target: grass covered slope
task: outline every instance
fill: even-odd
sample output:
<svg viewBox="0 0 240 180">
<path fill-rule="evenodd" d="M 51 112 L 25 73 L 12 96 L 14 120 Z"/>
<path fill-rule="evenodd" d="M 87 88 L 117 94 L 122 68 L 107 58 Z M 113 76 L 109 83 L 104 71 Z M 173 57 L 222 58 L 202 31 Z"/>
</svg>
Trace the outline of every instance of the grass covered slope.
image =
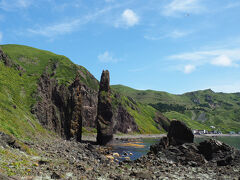
<svg viewBox="0 0 240 180">
<path fill-rule="evenodd" d="M 21 139 L 30 139 L 34 137 L 38 134 L 47 134 L 46 130 L 42 128 L 42 127 L 31 113 L 31 107 L 35 104 L 38 97 L 36 96 L 37 90 L 37 84 L 40 77 L 45 71 L 48 71 L 52 78 L 56 78 L 60 84 L 70 84 L 74 79 L 77 73 L 80 74 L 81 81 L 93 89 L 98 90 L 98 82 L 84 67 L 76 65 L 67 58 L 66 57 L 49 52 L 26 46 L 16 45 L 1 45 L 0 47 L 2 50 L 8 57 L 11 61 L 12 67 L 5 66 L 1 60 L 0 63 L 0 130 L 8 134 L 11 134 Z"/>
<path fill-rule="evenodd" d="M 125 86 L 119 85 L 115 85 L 111 87 L 116 91 L 126 96 L 132 97 L 134 99 L 142 103 L 150 105 L 161 112 L 169 118 L 182 120 L 195 129 L 210 129 L 211 125 L 215 126 L 218 130 L 225 132 L 233 131 L 237 132 L 240 131 L 240 93 L 216 93 L 209 89 L 205 90 L 198 91 L 186 93 L 181 95 L 176 95 L 164 92 L 159 91 L 145 90 L 136 90 Z"/>
<path fill-rule="evenodd" d="M 19 138 L 30 139 L 35 136 L 39 133 L 45 133 L 45 131 L 34 119 L 34 118 L 30 112 L 30 108 L 28 105 L 35 101 L 31 98 L 31 94 L 28 90 L 28 86 L 29 80 L 23 76 L 19 76 L 17 71 L 11 68 L 7 67 L 0 61 L 0 131 L 13 135 Z"/>
<path fill-rule="evenodd" d="M 117 98 L 113 96 L 111 97 L 113 102 L 113 108 L 116 109 L 118 105 L 120 105 L 124 107 L 135 120 L 136 123 L 138 127 L 140 135 L 141 134 L 156 134 L 163 133 L 166 131 L 161 127 L 160 129 L 159 127 L 157 123 L 156 123 L 154 119 L 156 118 L 157 114 L 157 110 L 152 107 L 148 105 L 137 102 L 130 98 L 125 96 L 120 95 L 118 98 Z"/>
</svg>

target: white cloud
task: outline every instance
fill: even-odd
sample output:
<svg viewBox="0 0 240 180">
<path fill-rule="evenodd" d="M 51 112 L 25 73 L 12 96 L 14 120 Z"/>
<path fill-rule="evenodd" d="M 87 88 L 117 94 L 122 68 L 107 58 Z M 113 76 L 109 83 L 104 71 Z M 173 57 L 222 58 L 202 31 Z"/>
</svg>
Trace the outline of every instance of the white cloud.
<svg viewBox="0 0 240 180">
<path fill-rule="evenodd" d="M 215 66 L 230 67 L 237 67 L 239 66 L 240 58 L 240 49 L 216 49 L 218 50 L 200 51 L 193 52 L 187 53 L 182 53 L 174 55 L 168 57 L 168 59 L 176 60 L 180 61 L 181 64 L 191 63 L 191 65 L 186 65 L 184 68 L 183 72 L 186 73 L 190 73 L 194 71 L 197 67 L 208 64 Z"/>
<path fill-rule="evenodd" d="M 139 21 L 139 19 L 137 15 L 136 16 L 135 12 L 130 9 L 126 9 L 122 14 L 122 17 L 125 22 L 127 25 L 128 26 L 132 26 L 136 25 Z"/>
<path fill-rule="evenodd" d="M 2 41 L 3 37 L 3 33 L 1 31 L 0 33 L 0 44 Z"/>
<path fill-rule="evenodd" d="M 221 65 L 230 66 L 234 65 L 234 62 L 236 62 L 240 61 L 240 49 L 238 48 L 236 49 L 221 49 L 205 51 L 198 51 L 187 53 L 182 53 L 174 55 L 167 57 L 170 59 L 180 60 L 187 61 L 192 61 L 204 63 L 210 63 L 214 65 Z"/>
<path fill-rule="evenodd" d="M 224 55 L 221 55 L 219 56 L 214 59 L 213 59 L 211 63 L 214 65 L 221 66 L 232 66 L 233 65 L 232 61 L 228 56 Z"/>
<path fill-rule="evenodd" d="M 6 11 L 9 11 L 17 9 L 23 9 L 28 8 L 31 4 L 32 6 L 32 0 L 1 0 L 0 3 L 0 9 L 2 9 Z"/>
<path fill-rule="evenodd" d="M 194 65 L 189 65 L 191 64 L 184 66 L 184 72 L 185 74 L 189 74 L 193 72 L 196 68 Z"/>
<path fill-rule="evenodd" d="M 125 10 L 124 10 L 122 14 L 120 19 L 116 22 L 115 27 L 131 27 L 137 25 L 139 22 L 139 18 L 136 13 L 132 10 L 131 9 L 127 9 Z"/>
<path fill-rule="evenodd" d="M 63 34 L 69 33 L 74 31 L 81 22 L 79 19 L 76 19 L 69 22 L 67 22 L 51 25 L 44 27 L 40 27 L 33 29 L 28 29 L 28 33 L 29 32 L 33 34 L 38 34 L 44 36 L 50 37 Z"/>
<path fill-rule="evenodd" d="M 185 36 L 189 34 L 189 32 L 179 31 L 180 30 L 175 30 L 168 34 L 169 37 L 174 38 L 180 38 Z"/>
<path fill-rule="evenodd" d="M 111 63 L 109 62 L 114 63 L 115 63 L 119 61 L 119 59 L 113 57 L 113 55 L 107 51 L 106 51 L 102 54 L 98 55 L 98 58 L 100 62 L 107 63 Z"/>
<path fill-rule="evenodd" d="M 173 1 L 165 6 L 163 11 L 163 15 L 168 16 L 175 16 L 179 13 L 192 13 L 196 14 L 199 13 L 205 9 L 199 4 L 200 0 L 173 0 Z"/>
</svg>

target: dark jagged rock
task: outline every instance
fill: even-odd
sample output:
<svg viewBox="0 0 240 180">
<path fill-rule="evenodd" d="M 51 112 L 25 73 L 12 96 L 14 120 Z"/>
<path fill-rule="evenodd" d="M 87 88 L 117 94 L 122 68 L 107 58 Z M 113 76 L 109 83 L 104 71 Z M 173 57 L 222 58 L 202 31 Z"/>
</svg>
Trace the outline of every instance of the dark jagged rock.
<svg viewBox="0 0 240 180">
<path fill-rule="evenodd" d="M 215 166 L 223 166 L 230 165 L 239 164 L 240 160 L 240 151 L 225 144 L 219 141 L 212 139 L 203 141 L 198 145 L 195 143 L 188 143 L 185 141 L 191 141 L 194 139 L 187 139 L 185 135 L 183 139 L 180 135 L 184 134 L 182 129 L 187 127 L 177 124 L 180 126 L 175 126 L 174 125 L 175 129 L 170 127 L 167 137 L 161 138 L 159 143 L 151 146 L 149 154 L 153 154 L 158 157 L 163 157 L 170 160 L 183 165 L 198 166 L 204 165 L 205 163 L 209 163 Z M 177 133 L 173 135 L 169 135 L 174 130 L 179 131 L 177 138 Z M 178 122 L 179 121 L 175 121 L 174 124 Z M 177 127 L 181 129 L 176 129 Z"/>
<path fill-rule="evenodd" d="M 105 145 L 111 141 L 113 137 L 113 112 L 112 108 L 111 99 L 110 94 L 111 96 L 110 86 L 110 82 L 109 71 L 107 70 L 102 72 L 99 90 L 98 97 L 98 102 L 97 117 L 96 121 L 97 125 L 97 143 L 101 145 Z"/>
<path fill-rule="evenodd" d="M 238 153 L 239 156 L 239 151 L 219 141 L 212 139 L 208 140 L 207 140 L 200 143 L 198 147 L 199 151 L 199 153 L 203 155 L 208 161 L 212 161 L 216 162 L 218 166 L 225 166 L 231 164 L 231 163 L 235 158 Z"/>
<path fill-rule="evenodd" d="M 38 92 L 39 100 L 35 106 L 33 107 L 32 111 L 37 117 L 42 125 L 48 129 L 53 130 L 63 137 L 68 138 L 66 139 L 74 138 L 81 142 L 82 117 L 81 112 L 82 103 L 81 97 L 81 83 L 77 77 L 71 86 L 67 87 L 63 85 L 58 85 L 56 79 L 51 79 L 49 74 L 45 73 L 41 76 L 39 81 Z"/>
<path fill-rule="evenodd" d="M 12 62 L 8 57 L 5 53 L 4 55 L 4 53 L 0 48 L 0 61 L 4 61 L 3 62 L 6 66 L 11 67 L 13 63 Z"/>
<path fill-rule="evenodd" d="M 170 144 L 178 144 L 180 145 L 184 143 L 193 143 L 194 137 L 194 136 L 190 128 L 187 127 L 183 122 L 175 120 L 173 120 L 170 125 L 167 136 L 169 138 L 170 142 Z"/>
<path fill-rule="evenodd" d="M 125 133 L 134 132 L 138 132 L 139 130 L 134 118 L 131 116 L 123 106 L 119 105 L 117 109 L 117 112 L 114 113 L 114 133 L 119 132 Z"/>
</svg>

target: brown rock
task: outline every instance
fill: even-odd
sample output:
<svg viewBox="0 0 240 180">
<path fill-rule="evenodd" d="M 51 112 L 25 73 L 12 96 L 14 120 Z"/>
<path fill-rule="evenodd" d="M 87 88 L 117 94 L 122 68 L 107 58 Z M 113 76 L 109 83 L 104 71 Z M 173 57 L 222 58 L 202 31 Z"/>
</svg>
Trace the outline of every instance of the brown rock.
<svg viewBox="0 0 240 180">
<path fill-rule="evenodd" d="M 110 142 L 113 138 L 113 112 L 111 102 L 111 98 L 110 96 L 111 94 L 109 82 L 110 82 L 109 73 L 109 71 L 107 70 L 102 72 L 99 90 L 98 97 L 98 102 L 97 117 L 96 121 L 97 125 L 97 143 L 101 145 L 105 145 Z"/>
</svg>

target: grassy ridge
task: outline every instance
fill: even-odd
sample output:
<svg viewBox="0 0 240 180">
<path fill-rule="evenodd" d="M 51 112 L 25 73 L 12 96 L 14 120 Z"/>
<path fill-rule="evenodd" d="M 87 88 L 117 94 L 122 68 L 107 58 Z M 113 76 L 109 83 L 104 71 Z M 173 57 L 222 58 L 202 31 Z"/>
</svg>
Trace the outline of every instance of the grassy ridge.
<svg viewBox="0 0 240 180">
<path fill-rule="evenodd" d="M 218 129 L 226 133 L 230 131 L 234 131 L 236 132 L 240 131 L 240 93 L 216 93 L 209 89 L 205 90 L 198 91 L 186 93 L 181 95 L 176 95 L 164 92 L 159 91 L 145 90 L 136 90 L 129 87 L 124 86 L 120 85 L 115 85 L 111 87 L 116 91 L 126 96 L 132 97 L 135 100 L 145 104 L 151 104 L 155 108 L 159 110 L 164 110 L 164 114 L 171 119 L 178 119 L 182 120 L 188 124 L 193 128 L 198 129 L 208 129 L 212 125 Z"/>
</svg>

